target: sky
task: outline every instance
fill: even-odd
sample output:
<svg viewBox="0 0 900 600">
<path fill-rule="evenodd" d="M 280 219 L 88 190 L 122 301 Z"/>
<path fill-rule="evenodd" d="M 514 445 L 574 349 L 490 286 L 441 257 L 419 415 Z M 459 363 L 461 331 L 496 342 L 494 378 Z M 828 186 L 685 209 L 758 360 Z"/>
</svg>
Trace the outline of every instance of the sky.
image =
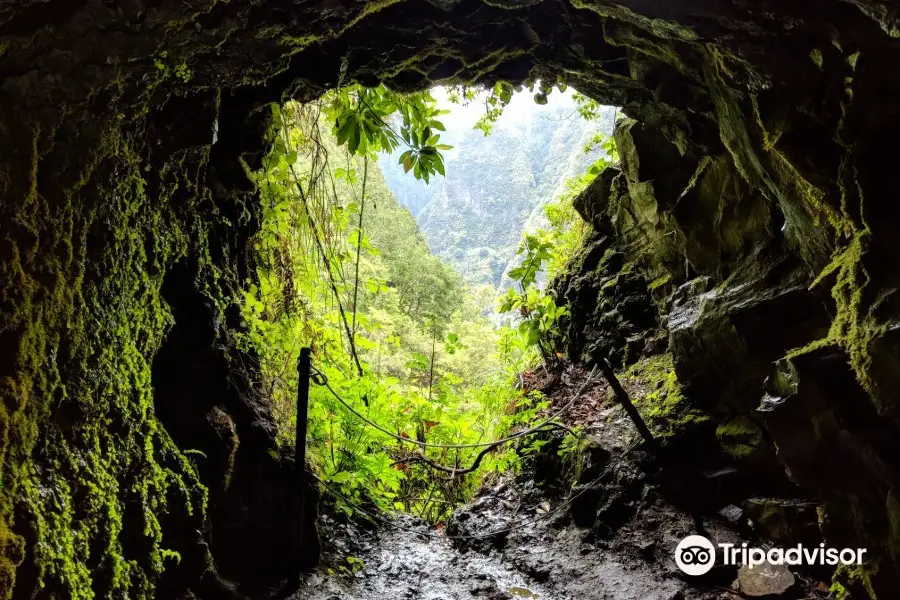
<svg viewBox="0 0 900 600">
<path fill-rule="evenodd" d="M 494 126 L 500 128 L 528 128 L 533 119 L 540 118 L 556 119 L 569 117 L 578 118 L 573 90 L 569 88 L 564 93 L 554 88 L 548 96 L 548 104 L 540 105 L 533 101 L 533 93 L 526 88 L 520 92 L 514 93 L 511 100 Z M 431 91 L 440 108 L 451 112 L 440 119 L 448 131 L 442 135 L 442 142 L 454 145 L 468 131 L 474 128 L 475 124 L 486 112 L 484 101 L 488 94 L 487 90 L 480 92 L 476 99 L 462 104 L 450 102 L 447 89 L 443 87 L 434 87 Z M 453 151 L 448 151 L 447 157 L 453 156 Z"/>
</svg>

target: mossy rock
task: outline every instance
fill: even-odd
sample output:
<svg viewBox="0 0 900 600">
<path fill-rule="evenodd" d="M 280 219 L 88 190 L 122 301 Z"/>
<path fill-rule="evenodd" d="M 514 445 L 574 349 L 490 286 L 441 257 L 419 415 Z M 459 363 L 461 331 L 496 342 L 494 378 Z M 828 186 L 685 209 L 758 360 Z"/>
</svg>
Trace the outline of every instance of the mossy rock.
<svg viewBox="0 0 900 600">
<path fill-rule="evenodd" d="M 623 383 L 637 393 L 632 400 L 655 434 L 662 438 L 690 437 L 696 428 L 706 428 L 711 422 L 710 416 L 694 408 L 685 396 L 674 367 L 672 356 L 669 352 L 641 359 L 621 373 Z"/>
<path fill-rule="evenodd" d="M 764 440 L 762 429 L 747 416 L 739 416 L 721 424 L 716 429 L 716 437 L 725 451 L 735 459 L 747 459 L 767 449 Z"/>
</svg>

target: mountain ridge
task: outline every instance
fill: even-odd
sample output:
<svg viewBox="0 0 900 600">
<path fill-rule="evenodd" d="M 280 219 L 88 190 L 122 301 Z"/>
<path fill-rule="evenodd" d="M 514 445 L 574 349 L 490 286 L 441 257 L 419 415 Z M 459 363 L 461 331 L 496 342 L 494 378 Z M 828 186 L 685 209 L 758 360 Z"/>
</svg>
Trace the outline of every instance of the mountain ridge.
<svg viewBox="0 0 900 600">
<path fill-rule="evenodd" d="M 467 106 L 454 105 L 444 120 L 448 132 L 441 134 L 441 141 L 453 145 L 454 149 L 446 152 L 446 177 L 434 177 L 429 185 L 410 177 L 399 163 L 400 151 L 379 161 L 386 183 L 401 204 L 407 207 L 416 219 L 433 253 L 455 267 L 470 284 L 499 287 L 505 273 L 515 261 L 516 251 L 523 232 L 539 227 L 543 221 L 543 207 L 561 193 L 567 180 L 580 174 L 602 154 L 602 150 L 583 151 L 597 133 L 611 134 L 615 116 L 613 107 L 606 107 L 598 120 L 587 121 L 579 115 L 571 93 L 552 94 L 547 105 L 537 105 L 526 92 L 515 95 L 487 136 L 473 127 L 483 110 L 473 102 Z"/>
</svg>

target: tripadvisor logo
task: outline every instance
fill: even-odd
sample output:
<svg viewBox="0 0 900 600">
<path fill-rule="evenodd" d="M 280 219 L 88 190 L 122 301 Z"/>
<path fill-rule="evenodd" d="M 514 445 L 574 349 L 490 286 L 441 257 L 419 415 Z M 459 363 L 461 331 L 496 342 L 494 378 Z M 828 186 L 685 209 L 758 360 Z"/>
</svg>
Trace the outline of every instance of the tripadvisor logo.
<svg viewBox="0 0 900 600">
<path fill-rule="evenodd" d="M 767 562 L 774 565 L 818 565 L 827 566 L 848 565 L 861 565 L 867 549 L 835 548 L 826 548 L 824 543 L 816 547 L 809 548 L 799 545 L 787 549 L 781 548 L 772 548 L 768 549 L 748 547 L 746 543 L 739 545 L 728 543 L 719 543 L 717 549 L 710 540 L 703 536 L 691 535 L 680 541 L 675 550 L 675 562 L 684 573 L 694 576 L 702 575 L 710 571 L 718 558 L 720 564 L 737 566 L 746 565 L 753 568 Z"/>
<path fill-rule="evenodd" d="M 696 576 L 705 574 L 712 569 L 715 561 L 715 548 L 712 543 L 705 537 L 697 535 L 692 535 L 683 539 L 676 548 L 675 553 L 675 561 L 679 568 L 686 574 Z"/>
</svg>

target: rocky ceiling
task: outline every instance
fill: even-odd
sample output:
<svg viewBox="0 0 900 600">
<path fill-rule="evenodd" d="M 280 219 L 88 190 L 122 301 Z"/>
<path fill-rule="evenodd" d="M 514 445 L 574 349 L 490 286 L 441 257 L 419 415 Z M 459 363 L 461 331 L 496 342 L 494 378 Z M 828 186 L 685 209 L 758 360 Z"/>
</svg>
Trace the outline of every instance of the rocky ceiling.
<svg viewBox="0 0 900 600">
<path fill-rule="evenodd" d="M 804 484 L 830 497 L 852 540 L 867 539 L 888 558 L 900 548 L 900 480 L 896 466 L 900 351 L 897 344 L 900 207 L 894 199 L 900 184 L 892 143 L 900 134 L 898 7 L 889 1 L 603 0 L 410 0 L 344 1 L 6 0 L 0 8 L 0 450 L 2 458 L 0 596 L 152 597 L 159 585 L 181 590 L 205 571 L 211 550 L 221 578 L 267 581 L 316 554 L 308 522 L 297 525 L 308 541 L 300 549 L 282 534 L 299 483 L 284 485 L 294 471 L 286 457 L 272 457 L 271 421 L 264 402 L 234 369 L 237 352 L 223 332 L 240 324 L 230 296 L 253 271 L 246 245 L 259 207 L 245 169 L 256 166 L 266 138 L 267 104 L 288 97 L 307 98 L 351 80 L 415 90 L 438 82 L 485 83 L 534 79 L 565 82 L 638 120 L 621 143 L 630 194 L 687 166 L 682 197 L 713 167 L 733 176 L 719 194 L 753 194 L 773 216 L 756 238 L 771 241 L 790 257 L 795 281 L 824 290 L 825 330 L 798 357 L 829 348 L 850 365 L 849 408 L 819 389 L 810 409 L 770 425 L 769 434 L 782 443 L 811 423 L 826 423 L 857 461 L 825 475 L 814 465 L 832 460 L 814 444 L 782 458 Z M 751 255 L 735 244 L 730 259 L 703 263 L 701 243 L 675 278 L 705 274 L 715 287 Z M 680 374 L 716 373 L 715 359 L 692 366 L 700 341 L 673 336 Z M 692 218 L 693 228 L 710 232 L 726 219 L 715 201 Z M 175 447 L 200 449 L 208 459 L 196 474 Z M 788 354 L 787 341 L 752 357 L 767 364 Z M 655 205 L 642 219 L 670 219 L 668 208 Z M 244 559 L 247 543 L 259 548 L 258 558 Z M 860 482 L 845 474 L 855 470 L 871 475 Z"/>
</svg>

